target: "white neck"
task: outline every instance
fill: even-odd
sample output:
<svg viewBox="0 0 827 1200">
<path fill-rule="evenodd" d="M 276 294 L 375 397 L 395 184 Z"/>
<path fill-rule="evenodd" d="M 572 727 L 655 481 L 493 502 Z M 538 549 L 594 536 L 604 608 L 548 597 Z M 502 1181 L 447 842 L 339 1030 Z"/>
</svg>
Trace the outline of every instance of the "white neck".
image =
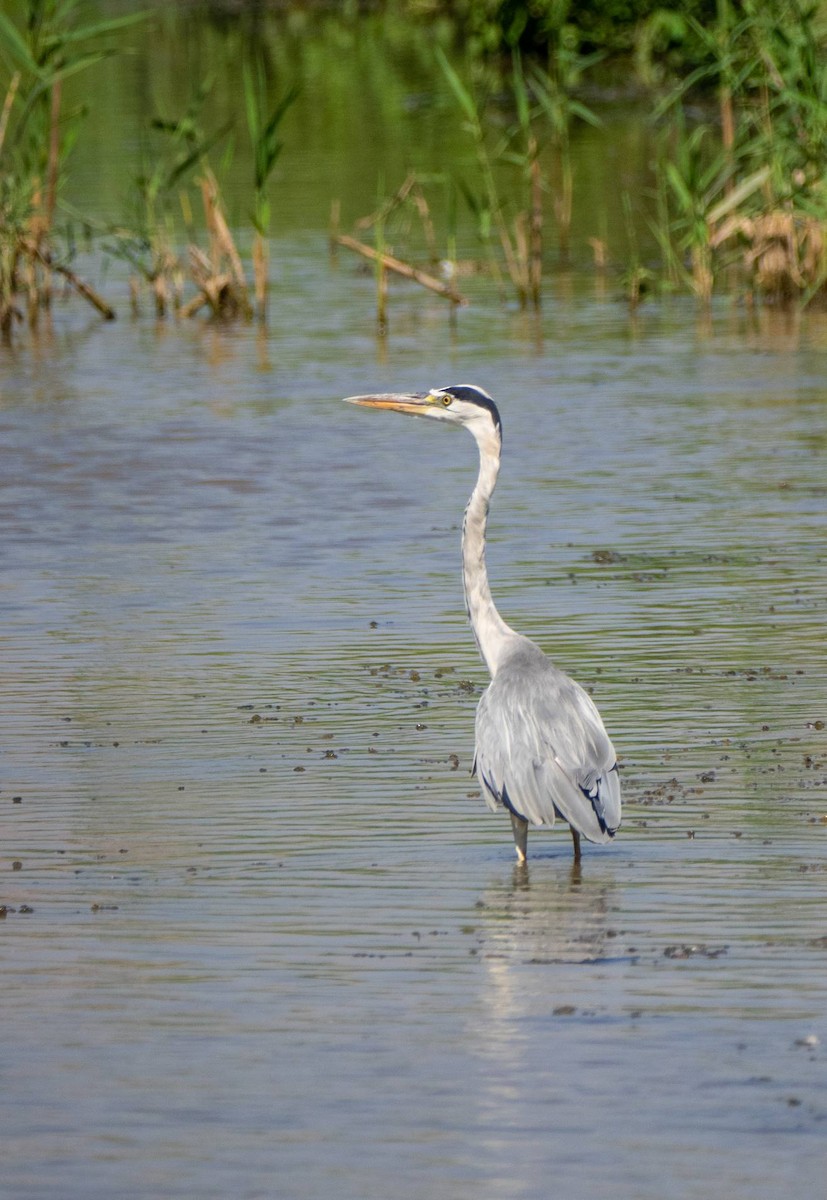
<svg viewBox="0 0 827 1200">
<path fill-rule="evenodd" d="M 477 442 L 480 455 L 480 469 L 476 484 L 465 511 L 462 542 L 463 578 L 466 606 L 478 647 L 491 675 L 495 675 L 508 641 L 516 635 L 500 616 L 493 601 L 489 586 L 485 558 L 485 538 L 490 499 L 496 485 L 500 465 L 501 445 L 500 438 L 492 426 L 478 429 L 474 423 L 467 426 Z"/>
</svg>

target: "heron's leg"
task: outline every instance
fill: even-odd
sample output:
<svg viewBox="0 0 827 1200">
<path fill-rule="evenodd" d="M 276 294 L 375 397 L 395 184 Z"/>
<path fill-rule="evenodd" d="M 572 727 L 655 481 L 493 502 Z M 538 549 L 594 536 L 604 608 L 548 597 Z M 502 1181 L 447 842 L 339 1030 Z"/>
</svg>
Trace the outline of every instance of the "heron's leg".
<svg viewBox="0 0 827 1200">
<path fill-rule="evenodd" d="M 525 862 L 527 858 L 527 842 L 528 822 L 524 819 L 513 812 L 510 813 L 517 857 L 519 862 Z"/>
<path fill-rule="evenodd" d="M 579 832 L 572 826 L 570 826 L 570 831 L 573 839 L 574 857 L 575 864 L 581 862 L 581 841 Z"/>
</svg>

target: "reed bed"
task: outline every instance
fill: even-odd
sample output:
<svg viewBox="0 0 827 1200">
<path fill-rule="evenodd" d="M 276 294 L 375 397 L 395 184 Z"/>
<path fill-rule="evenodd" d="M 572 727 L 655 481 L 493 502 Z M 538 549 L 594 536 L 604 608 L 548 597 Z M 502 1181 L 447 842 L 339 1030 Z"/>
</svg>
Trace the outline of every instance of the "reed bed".
<svg viewBox="0 0 827 1200">
<path fill-rule="evenodd" d="M 330 248 L 360 257 L 375 274 L 377 329 L 387 331 L 394 277 L 406 280 L 445 300 L 451 317 L 468 301 L 458 282 L 473 272 L 491 281 L 486 295 L 538 311 L 549 276 L 589 253 L 608 294 L 624 295 L 632 307 L 669 292 L 690 292 L 703 307 L 723 293 L 753 304 L 805 306 L 827 301 L 827 30 L 819 6 L 795 0 L 715 0 L 713 15 L 701 21 L 698 3 L 658 9 L 637 25 L 626 69 L 649 89 L 653 187 L 644 195 L 626 195 L 620 179 L 607 203 L 620 208 L 626 243 L 612 244 L 602 228 L 572 238 L 580 191 L 573 146 L 586 125 L 602 138 L 601 107 L 585 87 L 605 70 L 607 53 L 587 27 L 590 7 L 550 1 L 535 7 L 543 19 L 499 30 L 499 41 L 463 54 L 444 37 L 433 49 L 433 95 L 453 114 L 472 154 L 472 167 L 452 172 L 411 171 L 389 195 L 381 182 L 375 209 L 342 232 L 335 200 Z M 158 319 L 266 320 L 270 304 L 270 253 L 276 174 L 298 89 L 276 86 L 258 46 L 242 61 L 238 116 L 212 128 L 203 115 L 211 84 L 197 83 L 183 116 L 154 116 L 133 177 L 131 213 L 104 226 L 80 215 L 98 248 L 130 265 L 130 304 L 136 313 L 148 303 Z M 137 14 L 99 21 L 84 0 L 18 0 L 0 14 L 0 338 L 40 323 L 58 291 L 74 294 L 109 320 L 115 306 L 82 276 L 61 195 L 73 144 L 83 132 L 83 112 L 67 106 L 65 82 L 70 76 L 92 76 L 94 65 L 118 51 L 126 27 L 144 18 Z M 223 197 L 222 176 L 238 133 L 248 139 L 252 164 L 245 230 L 232 226 Z M 477 252 L 458 257 L 458 229 L 471 223 Z"/>
</svg>

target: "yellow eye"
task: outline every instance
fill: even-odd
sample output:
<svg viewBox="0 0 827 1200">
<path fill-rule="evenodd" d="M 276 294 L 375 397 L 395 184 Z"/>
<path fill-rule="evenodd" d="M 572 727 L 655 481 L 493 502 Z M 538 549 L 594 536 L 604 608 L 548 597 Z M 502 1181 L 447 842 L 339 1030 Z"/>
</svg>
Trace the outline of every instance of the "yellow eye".
<svg viewBox="0 0 827 1200">
<path fill-rule="evenodd" d="M 442 402 L 445 407 L 448 407 L 452 404 L 453 397 L 447 394 L 442 396 Z"/>
</svg>

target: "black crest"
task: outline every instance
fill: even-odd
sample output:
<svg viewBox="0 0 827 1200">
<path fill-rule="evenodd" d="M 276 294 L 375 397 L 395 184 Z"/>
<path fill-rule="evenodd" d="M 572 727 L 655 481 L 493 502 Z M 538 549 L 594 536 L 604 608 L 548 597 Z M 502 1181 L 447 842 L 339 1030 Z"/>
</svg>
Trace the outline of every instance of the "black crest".
<svg viewBox="0 0 827 1200">
<path fill-rule="evenodd" d="M 437 390 L 449 394 L 466 403 L 474 405 L 488 412 L 498 432 L 502 437 L 502 421 L 497 406 L 489 395 L 481 389 L 472 385 L 451 385 Z"/>
</svg>

